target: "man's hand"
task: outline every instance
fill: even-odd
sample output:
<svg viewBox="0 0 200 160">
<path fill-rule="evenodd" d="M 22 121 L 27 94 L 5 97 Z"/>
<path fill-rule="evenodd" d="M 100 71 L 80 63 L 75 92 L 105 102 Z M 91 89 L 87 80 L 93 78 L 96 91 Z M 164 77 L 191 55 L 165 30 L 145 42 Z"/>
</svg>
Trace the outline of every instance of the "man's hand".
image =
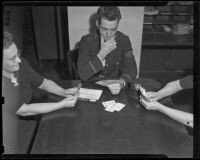
<svg viewBox="0 0 200 160">
<path fill-rule="evenodd" d="M 122 87 L 120 83 L 121 82 L 114 82 L 116 83 L 107 84 L 106 86 L 108 87 L 112 94 L 119 94 Z"/>
<path fill-rule="evenodd" d="M 98 54 L 99 58 L 100 57 L 103 61 L 107 55 L 118 46 L 115 44 L 117 44 L 115 40 L 115 36 L 113 37 L 107 41 L 102 43 L 101 46 L 101 48 Z"/>
<path fill-rule="evenodd" d="M 140 103 L 148 110 L 158 110 L 161 106 L 162 105 L 158 102 L 156 101 L 153 101 L 149 102 L 145 100 L 141 97 L 140 98 Z"/>
</svg>

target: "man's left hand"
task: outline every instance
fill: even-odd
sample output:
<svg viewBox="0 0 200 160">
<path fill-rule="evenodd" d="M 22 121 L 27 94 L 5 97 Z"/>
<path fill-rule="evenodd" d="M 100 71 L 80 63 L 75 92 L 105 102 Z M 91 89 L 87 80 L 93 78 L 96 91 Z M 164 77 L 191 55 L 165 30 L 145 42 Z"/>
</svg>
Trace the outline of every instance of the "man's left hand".
<svg viewBox="0 0 200 160">
<path fill-rule="evenodd" d="M 118 80 L 116 80 L 111 83 L 106 84 L 107 88 L 108 87 L 112 94 L 119 94 L 121 90 L 122 87 L 123 89 L 122 83 L 122 79 Z"/>
</svg>

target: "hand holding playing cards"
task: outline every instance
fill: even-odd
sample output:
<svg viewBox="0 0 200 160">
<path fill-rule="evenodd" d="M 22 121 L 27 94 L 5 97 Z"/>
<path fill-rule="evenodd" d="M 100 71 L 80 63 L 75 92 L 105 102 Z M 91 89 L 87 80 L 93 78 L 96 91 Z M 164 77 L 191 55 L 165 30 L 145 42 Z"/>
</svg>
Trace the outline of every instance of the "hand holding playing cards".
<svg viewBox="0 0 200 160">
<path fill-rule="evenodd" d="M 67 107 L 74 107 L 77 101 L 79 94 L 80 93 L 76 94 L 73 96 L 65 98 L 61 101 L 58 103 L 61 103 L 62 106 Z"/>
<path fill-rule="evenodd" d="M 121 89 L 122 88 L 120 83 L 116 82 L 117 83 L 108 84 L 107 86 L 113 95 L 114 94 L 119 94 Z"/>
<path fill-rule="evenodd" d="M 150 101 L 156 101 L 160 99 L 161 98 L 159 93 L 157 92 L 146 92 L 146 98 Z"/>
<path fill-rule="evenodd" d="M 64 92 L 64 96 L 67 97 L 73 97 L 77 90 L 77 88 L 75 87 L 73 88 L 65 89 Z"/>
<path fill-rule="evenodd" d="M 74 96 L 77 95 L 82 85 L 83 84 L 79 83 L 78 86 L 73 88 L 67 89 L 64 90 L 64 96 L 69 98 Z"/>
<path fill-rule="evenodd" d="M 147 101 L 141 97 L 140 98 L 140 103 L 148 110 L 158 110 L 160 108 L 161 104 L 159 102 L 155 101 Z"/>
</svg>

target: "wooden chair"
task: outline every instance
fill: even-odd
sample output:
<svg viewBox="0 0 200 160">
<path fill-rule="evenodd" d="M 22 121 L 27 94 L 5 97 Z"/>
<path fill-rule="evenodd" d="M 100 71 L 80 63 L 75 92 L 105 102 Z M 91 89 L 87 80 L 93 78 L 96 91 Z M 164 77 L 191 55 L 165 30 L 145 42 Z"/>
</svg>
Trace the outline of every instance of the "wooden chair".
<svg viewBox="0 0 200 160">
<path fill-rule="evenodd" d="M 68 68 L 68 72 L 70 79 L 77 80 L 79 80 L 80 79 L 77 71 L 77 67 L 78 55 L 79 49 L 77 48 L 66 52 L 66 58 L 65 62 L 67 63 Z"/>
</svg>

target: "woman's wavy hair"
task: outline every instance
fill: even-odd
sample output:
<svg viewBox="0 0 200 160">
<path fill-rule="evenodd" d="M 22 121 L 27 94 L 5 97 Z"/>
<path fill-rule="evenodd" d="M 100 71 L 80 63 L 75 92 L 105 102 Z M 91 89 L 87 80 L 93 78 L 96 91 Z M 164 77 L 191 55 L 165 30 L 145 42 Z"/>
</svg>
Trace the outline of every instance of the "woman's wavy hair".
<svg viewBox="0 0 200 160">
<path fill-rule="evenodd" d="M 10 46 L 14 43 L 12 34 L 7 31 L 4 31 L 3 44 L 3 49 L 8 49 L 9 47 Z"/>
</svg>

